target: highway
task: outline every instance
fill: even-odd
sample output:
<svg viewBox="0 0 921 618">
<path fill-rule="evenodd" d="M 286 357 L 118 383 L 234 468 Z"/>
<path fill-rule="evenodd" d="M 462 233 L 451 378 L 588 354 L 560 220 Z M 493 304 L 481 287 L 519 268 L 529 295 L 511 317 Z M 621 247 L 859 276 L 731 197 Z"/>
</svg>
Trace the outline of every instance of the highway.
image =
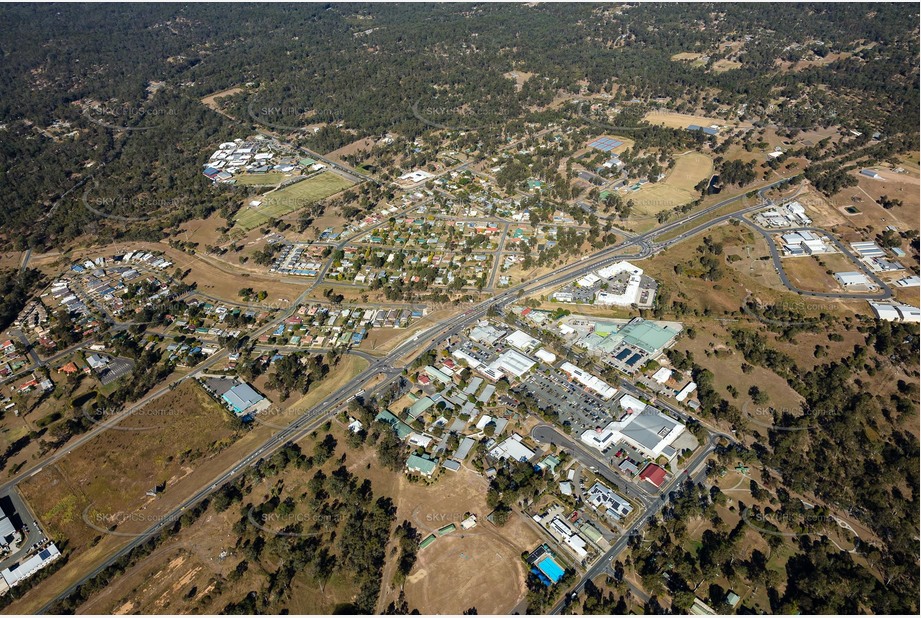
<svg viewBox="0 0 921 618">
<path fill-rule="evenodd" d="M 294 442 L 309 434 L 329 419 L 361 389 L 369 389 L 371 381 L 381 374 L 390 376 L 371 390 L 380 389 L 399 377 L 400 359 L 415 351 L 424 351 L 459 333 L 484 316 L 490 307 L 504 308 L 522 295 L 529 295 L 561 284 L 615 261 L 645 258 L 708 227 L 724 222 L 738 213 L 724 215 L 708 221 L 666 243 L 655 245 L 648 242 L 660 235 L 744 198 L 743 194 L 722 201 L 698 212 L 648 232 L 640 234 L 585 257 L 580 261 L 511 288 L 491 298 L 480 302 L 464 313 L 453 317 L 408 340 L 372 364 L 322 403 L 307 411 L 287 427 L 279 431 L 244 458 L 234 467 L 206 485 L 158 523 L 150 527 L 117 553 L 110 556 L 91 572 L 87 574 L 57 598 L 64 598 L 84 582 L 160 530 L 164 523 L 170 521 L 263 458 L 269 456 L 288 442 Z M 117 417 L 86 434 L 68 448 L 34 466 L 6 483 L 0 490 L 15 483 L 61 457 L 148 402 L 170 389 L 168 385 L 152 393 Z M 280 317 L 250 336 L 254 339 L 294 313 L 297 307 L 311 291 L 313 286 L 304 291 Z M 630 533 L 638 531 L 657 510 L 647 508 L 645 513 L 631 526 Z M 694 469 L 714 449 L 712 441 L 717 436 L 711 436 L 711 444 L 697 455 L 688 469 Z M 616 543 L 601 562 L 607 563 L 626 546 L 626 537 Z M 189 376 L 204 369 L 224 356 L 220 353 L 193 369 Z M 637 244 L 640 248 L 639 254 L 625 255 L 619 252 Z M 760 193 L 788 181 L 784 179 L 761 187 Z M 669 491 L 678 483 L 677 477 L 669 486 Z M 764 208 L 763 204 L 742 211 Z M 588 573 L 601 569 L 596 565 Z"/>
</svg>

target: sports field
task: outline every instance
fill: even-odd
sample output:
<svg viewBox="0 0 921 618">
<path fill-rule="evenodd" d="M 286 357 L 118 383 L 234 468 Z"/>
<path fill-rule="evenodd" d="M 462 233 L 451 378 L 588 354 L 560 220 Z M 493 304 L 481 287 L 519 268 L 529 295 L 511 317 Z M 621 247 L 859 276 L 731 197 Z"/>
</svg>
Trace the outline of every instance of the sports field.
<svg viewBox="0 0 921 618">
<path fill-rule="evenodd" d="M 311 203 L 318 201 L 352 186 L 352 182 L 332 172 L 324 172 L 318 175 L 278 190 L 269 192 L 263 196 L 261 205 L 257 207 L 244 206 L 238 214 L 236 220 L 236 227 L 248 231 L 253 229 L 271 220 L 285 215 Z"/>
<path fill-rule="evenodd" d="M 650 215 L 688 203 L 699 197 L 699 193 L 695 190 L 695 186 L 702 180 L 711 176 L 713 172 L 713 163 L 710 157 L 701 153 L 691 152 L 677 157 L 675 166 L 662 181 L 655 183 L 647 183 L 634 192 L 628 192 L 624 197 L 634 202 L 637 214 Z"/>
</svg>

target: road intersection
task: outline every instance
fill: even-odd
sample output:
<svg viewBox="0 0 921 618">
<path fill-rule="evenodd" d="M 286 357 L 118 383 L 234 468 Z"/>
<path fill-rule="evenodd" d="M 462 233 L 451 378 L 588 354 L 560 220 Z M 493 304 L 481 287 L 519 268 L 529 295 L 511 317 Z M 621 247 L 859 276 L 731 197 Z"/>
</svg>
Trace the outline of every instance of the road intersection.
<svg viewBox="0 0 921 618">
<path fill-rule="evenodd" d="M 532 295 L 557 286 L 614 262 L 626 259 L 644 259 L 712 227 L 766 206 L 765 201 L 705 220 L 698 225 L 666 241 L 655 242 L 656 238 L 701 219 L 746 197 L 739 195 L 644 233 L 627 236 L 624 240 L 552 272 L 497 293 L 491 298 L 478 302 L 465 312 L 448 319 L 402 343 L 385 356 L 369 362 L 369 366 L 324 401 L 301 414 L 291 424 L 275 433 L 241 460 L 177 506 L 175 510 L 144 531 L 81 578 L 54 600 L 61 599 L 162 529 L 165 525 L 259 462 L 290 443 L 295 442 L 314 431 L 328 421 L 363 389 L 369 398 L 384 390 L 399 378 L 406 364 L 399 361 L 439 346 L 445 340 L 458 334 L 483 317 L 494 307 L 500 311 L 520 297 Z M 609 551 L 589 569 L 574 591 L 581 590 L 587 580 L 609 569 L 611 561 L 627 546 L 630 536 L 639 533 L 664 505 L 665 498 L 687 478 L 696 482 L 706 473 L 702 465 L 715 448 L 717 439 L 729 437 L 711 432 L 705 446 L 700 448 L 686 468 L 687 476 L 677 475 L 656 498 L 633 488 L 625 491 L 645 506 L 644 511 Z M 117 416 L 82 436 L 64 450 L 16 476 L 0 488 L 8 488 L 86 442 L 172 388 L 174 383 L 155 391 Z M 291 316 L 321 282 L 318 277 L 278 318 L 252 334 L 254 340 Z M 203 371 L 222 359 L 226 353 L 218 353 L 195 368 L 178 382 Z M 759 190 L 760 195 L 787 182 L 784 178 L 766 185 Z M 635 253 L 625 254 L 632 246 L 638 249 Z M 562 602 L 554 609 L 557 613 L 563 606 Z M 54 605 L 52 600 L 44 610 Z"/>
</svg>

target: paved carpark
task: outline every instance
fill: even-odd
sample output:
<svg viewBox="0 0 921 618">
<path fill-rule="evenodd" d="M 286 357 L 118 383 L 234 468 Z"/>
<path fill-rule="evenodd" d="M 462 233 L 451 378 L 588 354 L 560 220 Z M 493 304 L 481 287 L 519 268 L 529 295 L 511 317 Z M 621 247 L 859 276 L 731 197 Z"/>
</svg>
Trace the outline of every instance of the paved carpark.
<svg viewBox="0 0 921 618">
<path fill-rule="evenodd" d="M 106 367 L 100 372 L 99 377 L 102 385 L 107 385 L 116 380 L 130 373 L 133 370 L 134 362 L 128 359 L 116 358 Z"/>
<path fill-rule="evenodd" d="M 575 434 L 599 425 L 605 425 L 613 420 L 610 404 L 583 390 L 581 386 L 569 382 L 558 372 L 550 371 L 548 375 L 537 372 L 531 374 L 517 389 L 523 389 L 550 409 L 557 411 L 561 423 L 568 422 Z"/>
<path fill-rule="evenodd" d="M 0 560 L 0 569 L 5 569 L 19 562 L 28 555 L 30 551 L 43 544 L 48 540 L 39 526 L 31 510 L 20 495 L 18 489 L 12 487 L 7 493 L 0 497 L 0 507 L 16 527 L 24 530 L 25 536 L 21 544 L 16 552 Z"/>
<path fill-rule="evenodd" d="M 458 349 L 471 356 L 483 364 L 486 365 L 492 362 L 501 352 L 503 348 L 499 346 L 484 344 L 480 344 L 466 339 L 464 342 L 450 349 L 449 352 L 452 352 Z"/>
</svg>

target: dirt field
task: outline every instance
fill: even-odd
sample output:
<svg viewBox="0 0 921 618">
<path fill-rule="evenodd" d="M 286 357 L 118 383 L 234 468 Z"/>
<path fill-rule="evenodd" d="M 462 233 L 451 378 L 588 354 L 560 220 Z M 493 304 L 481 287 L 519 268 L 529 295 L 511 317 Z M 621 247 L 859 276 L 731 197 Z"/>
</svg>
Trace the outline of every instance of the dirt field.
<svg viewBox="0 0 921 618">
<path fill-rule="evenodd" d="M 674 167 L 661 182 L 645 184 L 636 191 L 627 193 L 626 198 L 634 201 L 638 213 L 646 215 L 655 214 L 690 202 L 700 196 L 694 188 L 700 181 L 710 177 L 713 172 L 713 163 L 710 157 L 701 153 L 693 152 L 678 156 Z"/>
<path fill-rule="evenodd" d="M 719 73 L 727 71 L 741 68 L 742 64 L 739 62 L 730 60 L 722 59 L 715 62 L 712 66 L 712 71 Z"/>
<path fill-rule="evenodd" d="M 254 208 L 246 206 L 236 216 L 236 226 L 244 230 L 250 230 L 270 221 L 294 211 L 306 205 L 323 199 L 352 186 L 352 182 L 332 172 L 324 172 L 316 176 L 276 191 L 271 192 L 263 196 L 261 205 Z"/>
<path fill-rule="evenodd" d="M 522 518 L 514 517 L 503 527 L 497 528 L 484 519 L 490 510 L 485 503 L 487 480 L 471 470 L 463 468 L 456 473 L 445 472 L 435 485 L 413 484 L 401 475 L 397 490 L 397 521 L 408 519 L 423 537 L 450 523 L 458 524 L 468 512 L 478 515 L 479 524 L 469 531 L 458 530 L 437 540 L 419 553 L 418 560 L 404 587 L 408 604 L 423 613 L 440 614 L 459 614 L 471 607 L 476 607 L 480 614 L 507 614 L 525 595 L 526 570 L 519 554 L 531 550 L 543 540 Z"/>
<path fill-rule="evenodd" d="M 244 91 L 244 89 L 240 87 L 235 87 L 212 94 L 201 99 L 202 104 L 203 104 L 214 111 L 223 115 L 229 118 L 233 117 L 222 111 L 220 107 L 219 98 L 233 95 Z"/>
<path fill-rule="evenodd" d="M 691 61 L 699 59 L 703 54 L 698 52 L 681 52 L 672 55 L 671 58 L 672 61 Z"/>
<path fill-rule="evenodd" d="M 686 128 L 688 125 L 695 124 L 702 126 L 708 126 L 713 125 L 751 128 L 752 124 L 735 121 L 729 121 L 722 119 L 696 115 L 682 114 L 671 112 L 648 112 L 644 118 L 645 121 L 651 124 L 658 124 L 673 128 Z"/>
<path fill-rule="evenodd" d="M 325 157 L 345 163 L 344 156 L 351 155 L 361 150 L 370 152 L 375 143 L 375 140 L 371 138 L 363 138 L 326 154 Z"/>
<path fill-rule="evenodd" d="M 823 292 L 838 292 L 843 293 L 844 289 L 838 284 L 833 275 L 828 273 L 829 268 L 822 266 L 819 261 L 818 256 L 803 256 L 794 258 L 787 258 L 783 260 L 784 270 L 792 283 L 803 290 Z M 827 265 L 829 256 L 821 256 Z M 857 268 L 851 264 L 849 270 Z"/>
<path fill-rule="evenodd" d="M 502 76 L 515 81 L 515 85 L 516 91 L 521 91 L 523 84 L 536 74 L 523 71 L 512 71 L 505 74 Z"/>
</svg>

